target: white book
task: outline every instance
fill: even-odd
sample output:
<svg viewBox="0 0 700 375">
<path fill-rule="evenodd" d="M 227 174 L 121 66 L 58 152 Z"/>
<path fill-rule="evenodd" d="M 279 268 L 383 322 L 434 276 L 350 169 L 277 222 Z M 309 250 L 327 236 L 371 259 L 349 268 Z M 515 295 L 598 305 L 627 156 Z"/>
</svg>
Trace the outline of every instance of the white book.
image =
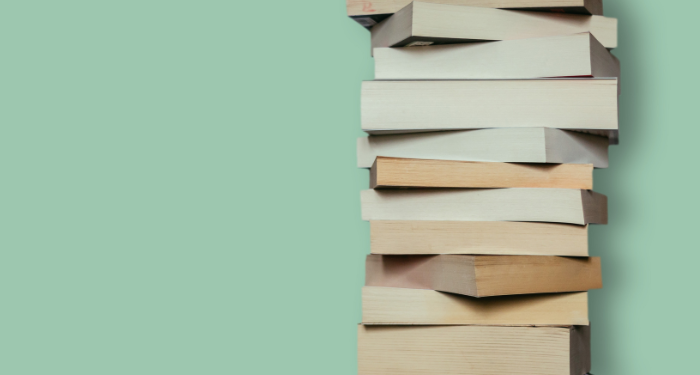
<svg viewBox="0 0 700 375">
<path fill-rule="evenodd" d="M 372 136 L 359 138 L 357 144 L 358 168 L 371 168 L 377 156 L 420 159 L 472 161 L 526 163 L 559 163 L 592 164 L 597 168 L 608 168 L 608 139 L 600 136 L 548 128 L 498 128 L 470 130 Z"/>
<path fill-rule="evenodd" d="M 539 12 L 506 10 L 480 7 L 427 3 L 414 1 L 371 29 L 371 40 L 372 48 L 457 43 L 465 42 L 507 40 L 574 34 L 585 32 L 592 33 L 605 48 L 615 48 L 617 44 L 617 19 L 599 16 L 559 14 Z"/>
<path fill-rule="evenodd" d="M 421 189 L 399 190 L 362 190 L 361 195 L 361 203 L 362 219 L 367 221 L 374 220 L 479 221 L 513 221 L 562 223 L 583 225 L 591 223 L 600 224 L 607 224 L 607 196 L 587 190 L 542 188 L 504 188 L 502 189 Z"/>
<path fill-rule="evenodd" d="M 600 135 L 616 137 L 618 126 L 618 96 L 617 79 L 602 79 L 539 79 L 505 80 L 373 81 L 363 81 L 361 96 L 361 117 L 362 129 L 371 134 L 389 131 L 396 133 L 400 132 L 463 129 L 539 127 L 590 131 Z"/>
<path fill-rule="evenodd" d="M 589 33 L 501 41 L 438 45 L 432 46 L 393 48 L 378 48 L 374 49 L 375 73 L 375 80 L 391 80 L 402 79 L 413 80 L 426 79 L 430 80 L 447 79 L 517 79 L 559 77 L 620 77 L 619 61 Z"/>
</svg>

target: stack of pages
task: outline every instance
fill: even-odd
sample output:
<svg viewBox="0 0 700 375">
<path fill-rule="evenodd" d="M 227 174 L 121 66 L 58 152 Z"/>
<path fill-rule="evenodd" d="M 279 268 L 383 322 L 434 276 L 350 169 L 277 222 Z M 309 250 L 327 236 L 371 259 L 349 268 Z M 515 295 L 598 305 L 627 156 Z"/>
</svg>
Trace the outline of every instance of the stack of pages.
<svg viewBox="0 0 700 375">
<path fill-rule="evenodd" d="M 618 143 L 619 62 L 609 51 L 617 45 L 617 19 L 603 17 L 601 0 L 432 0 L 427 2 L 347 0 L 348 14 L 370 30 L 376 78 L 361 85 L 361 127 L 368 135 L 357 140 L 358 167 L 370 169 L 370 189 L 361 192 L 362 218 L 371 224 L 371 253 L 366 260 L 366 279 L 362 294 L 362 320 L 358 336 L 358 368 L 361 375 L 413 374 L 488 375 L 497 374 L 584 375 L 590 371 L 590 332 L 588 314 L 588 290 L 602 288 L 600 258 L 588 256 L 588 225 L 607 223 L 607 197 L 593 191 L 593 169 L 608 167 L 608 145 Z"/>
</svg>

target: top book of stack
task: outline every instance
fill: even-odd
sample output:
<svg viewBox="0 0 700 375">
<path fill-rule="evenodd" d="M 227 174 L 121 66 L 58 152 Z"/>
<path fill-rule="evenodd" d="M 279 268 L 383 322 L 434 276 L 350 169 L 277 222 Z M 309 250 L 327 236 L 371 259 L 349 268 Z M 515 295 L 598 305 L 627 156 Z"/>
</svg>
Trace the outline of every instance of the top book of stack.
<svg viewBox="0 0 700 375">
<path fill-rule="evenodd" d="M 602 0 L 425 0 L 425 2 L 480 7 L 508 9 L 542 11 L 561 13 L 592 15 L 603 15 L 603 7 Z M 411 0 L 347 0 L 346 3 L 348 15 L 362 25 L 369 28 L 390 16 L 409 4 Z"/>
</svg>

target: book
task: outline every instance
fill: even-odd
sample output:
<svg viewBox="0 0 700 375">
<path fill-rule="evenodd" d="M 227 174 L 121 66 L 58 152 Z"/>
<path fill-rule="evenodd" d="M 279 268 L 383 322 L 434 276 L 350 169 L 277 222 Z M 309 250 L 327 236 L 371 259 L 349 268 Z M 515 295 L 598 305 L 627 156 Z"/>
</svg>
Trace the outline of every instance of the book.
<svg viewBox="0 0 700 375">
<path fill-rule="evenodd" d="M 363 287 L 362 292 L 362 323 L 366 325 L 380 324 L 385 325 L 450 325 L 459 324 L 482 325 L 588 325 L 588 297 L 586 292 L 521 295 L 516 295 L 482 298 L 476 298 L 431 290 L 378 287 Z"/>
<path fill-rule="evenodd" d="M 518 221 L 563 223 L 584 225 L 589 223 L 607 224 L 607 197 L 589 190 L 529 188 L 504 188 L 502 189 L 437 189 L 365 190 L 361 192 L 361 203 L 362 219 L 367 221 L 374 220 L 477 221 Z"/>
<path fill-rule="evenodd" d="M 589 33 L 489 42 L 481 42 L 414 47 L 388 48 L 378 48 L 374 49 L 375 73 L 375 80 L 392 80 L 405 79 L 409 80 L 468 79 L 523 79 L 557 77 L 620 77 L 620 69 L 619 60 L 613 55 Z"/>
<path fill-rule="evenodd" d="M 593 164 L 568 164 L 473 162 L 467 161 L 394 158 L 378 156 L 370 169 L 370 189 L 376 189 L 412 187 L 475 188 L 518 188 L 523 187 L 544 188 L 593 189 Z"/>
<path fill-rule="evenodd" d="M 361 98 L 361 125 L 363 130 L 369 133 L 387 131 L 398 133 L 406 131 L 424 131 L 496 128 L 538 127 L 581 130 L 606 136 L 618 130 L 618 110 L 617 79 L 580 79 L 477 80 L 399 81 L 366 81 L 362 83 Z"/>
<path fill-rule="evenodd" d="M 602 0 L 423 0 L 426 2 L 442 4 L 463 5 L 481 7 L 543 11 L 548 11 L 558 13 L 563 13 L 597 15 L 603 15 L 603 7 Z M 347 15 L 368 29 L 385 19 L 402 8 L 410 4 L 411 0 L 346 0 Z"/>
<path fill-rule="evenodd" d="M 417 289 L 426 289 L 477 297 L 528 294 L 574 292 L 602 288 L 600 257 L 570 257 L 548 256 L 504 255 L 386 255 L 369 254 L 366 259 L 366 271 L 365 286 L 387 287 Z"/>
<path fill-rule="evenodd" d="M 397 220 L 371 220 L 370 227 L 371 253 L 376 254 L 473 254 L 496 255 L 529 255 L 588 256 L 588 226 L 567 224 L 527 222 L 489 221 L 421 221 Z"/>
<path fill-rule="evenodd" d="M 446 44 L 482 41 L 510 40 L 560 35 L 566 35 L 589 32 L 606 48 L 615 48 L 617 44 L 617 19 L 599 16 L 557 14 L 541 12 L 519 11 L 456 5 L 438 4 L 414 1 L 391 16 L 371 28 L 371 48 L 386 47 L 421 46 L 435 44 Z"/>
<path fill-rule="evenodd" d="M 524 163 L 559 163 L 592 164 L 597 168 L 608 168 L 608 150 L 609 140 L 605 137 L 551 128 L 494 128 L 469 130 L 387 135 L 374 135 L 359 138 L 357 142 L 358 168 L 371 168 L 378 156 L 401 158 L 470 161 Z"/>
<path fill-rule="evenodd" d="M 445 326 L 374 326 L 360 325 L 358 329 L 358 375 L 416 375 L 435 374 L 466 375 L 493 375 L 497 374 L 520 375 L 583 375 L 590 371 L 590 326 L 546 327 L 512 327 L 467 325 Z"/>
</svg>

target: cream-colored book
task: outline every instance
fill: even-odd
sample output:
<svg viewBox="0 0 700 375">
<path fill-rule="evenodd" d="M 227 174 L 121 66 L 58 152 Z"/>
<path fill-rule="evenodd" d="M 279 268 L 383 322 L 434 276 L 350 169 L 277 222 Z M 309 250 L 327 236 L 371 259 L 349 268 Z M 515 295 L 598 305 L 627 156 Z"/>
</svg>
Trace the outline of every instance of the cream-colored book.
<svg viewBox="0 0 700 375">
<path fill-rule="evenodd" d="M 599 224 L 607 224 L 607 197 L 589 190 L 528 188 L 505 188 L 501 189 L 455 189 L 365 190 L 361 192 L 361 203 L 362 219 L 367 221 L 376 220 L 448 221 L 517 221 L 562 223 L 583 225 L 592 223 Z"/>
<path fill-rule="evenodd" d="M 457 43 L 463 42 L 509 40 L 573 34 L 589 32 L 606 48 L 615 48 L 617 44 L 617 19 L 598 16 L 555 14 L 551 13 L 507 10 L 467 6 L 427 3 L 414 1 L 371 29 L 371 40 L 372 48 Z"/>
<path fill-rule="evenodd" d="M 592 164 L 597 168 L 607 168 L 609 138 L 582 133 L 549 128 L 495 128 L 469 130 L 390 135 L 374 135 L 359 138 L 357 144 L 358 168 L 370 168 L 378 156 L 400 158 L 470 161 L 522 163 L 559 163 Z"/>
<path fill-rule="evenodd" d="M 559 13 L 598 15 L 603 15 L 603 7 L 602 0 L 423 0 L 424 2 L 441 4 L 462 5 L 480 7 L 523 10 L 544 11 Z M 411 0 L 346 0 L 346 6 L 348 15 L 366 28 L 370 28 L 411 3 Z"/>
<path fill-rule="evenodd" d="M 523 79 L 557 77 L 597 77 L 601 78 L 620 77 L 620 68 L 619 61 L 589 33 L 489 42 L 452 44 L 417 47 L 389 48 L 378 48 L 374 50 L 375 72 L 375 80 L 403 80 L 476 79 Z"/>
<path fill-rule="evenodd" d="M 376 254 L 464 254 L 511 255 L 582 256 L 588 256 L 588 226 L 552 223 L 493 221 L 419 221 L 397 220 L 372 220 L 370 225 L 371 253 Z"/>
<path fill-rule="evenodd" d="M 512 375 L 584 375 L 590 371 L 590 326 L 551 327 L 515 327 L 470 325 L 444 326 L 372 326 L 360 325 L 358 329 L 358 375 L 365 375 Z"/>
<path fill-rule="evenodd" d="M 379 156 L 375 161 L 370 170 L 370 189 L 377 189 L 411 187 L 478 188 L 512 188 L 527 187 L 550 188 L 593 189 L 593 164 L 554 164 L 473 162 L 465 161 L 393 158 Z"/>
<path fill-rule="evenodd" d="M 362 83 L 361 98 L 361 129 L 369 133 L 390 131 L 394 133 L 420 131 L 459 130 L 465 129 L 539 127 L 575 130 L 582 130 L 600 135 L 616 137 L 618 126 L 618 96 L 617 79 L 578 79 L 479 80 L 399 81 L 366 81 Z"/>
<path fill-rule="evenodd" d="M 518 295 L 483 298 L 477 298 L 429 290 L 380 287 L 364 287 L 362 291 L 362 323 L 366 325 L 447 325 L 463 324 L 474 325 L 588 325 L 588 292 Z"/>
<path fill-rule="evenodd" d="M 499 255 L 385 255 L 369 254 L 366 259 L 366 273 L 365 286 L 387 287 L 417 289 L 426 289 L 477 297 L 483 297 L 524 294 L 555 293 L 584 291 L 602 288 L 600 257 L 521 256 Z"/>
</svg>

